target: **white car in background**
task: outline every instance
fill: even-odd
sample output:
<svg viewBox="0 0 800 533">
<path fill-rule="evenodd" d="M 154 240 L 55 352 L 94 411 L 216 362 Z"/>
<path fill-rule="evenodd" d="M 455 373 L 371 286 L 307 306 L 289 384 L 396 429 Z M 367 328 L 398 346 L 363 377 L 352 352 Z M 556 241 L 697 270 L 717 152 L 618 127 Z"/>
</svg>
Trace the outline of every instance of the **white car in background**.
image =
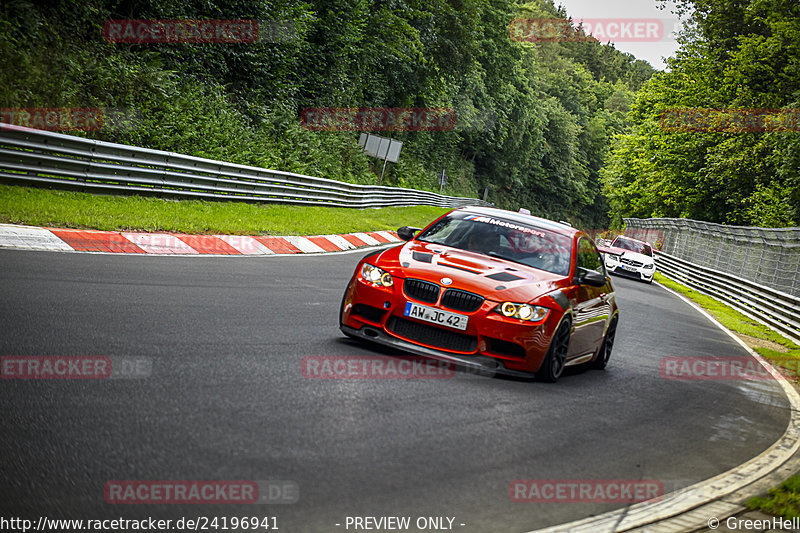
<svg viewBox="0 0 800 533">
<path fill-rule="evenodd" d="M 621 235 L 618 235 L 609 246 L 616 254 L 604 253 L 604 261 L 608 273 L 635 278 L 651 284 L 656 270 L 652 247 L 649 243 Z"/>
</svg>

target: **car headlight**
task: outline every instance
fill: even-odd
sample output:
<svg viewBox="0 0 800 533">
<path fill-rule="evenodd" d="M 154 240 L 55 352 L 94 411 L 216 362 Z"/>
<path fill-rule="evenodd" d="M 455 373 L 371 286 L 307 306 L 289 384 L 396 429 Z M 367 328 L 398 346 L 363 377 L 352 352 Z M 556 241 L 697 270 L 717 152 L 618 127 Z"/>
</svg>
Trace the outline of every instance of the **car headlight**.
<svg viewBox="0 0 800 533">
<path fill-rule="evenodd" d="M 389 273 L 375 266 L 366 263 L 362 265 L 361 275 L 364 280 L 377 286 L 390 287 L 393 285 L 393 278 Z"/>
<path fill-rule="evenodd" d="M 614 255 L 608 254 L 606 257 L 608 262 L 616 262 L 620 259 L 618 257 Z"/>
<path fill-rule="evenodd" d="M 526 321 L 537 322 L 542 320 L 549 314 L 549 309 L 543 307 L 520 303 L 505 302 L 495 307 L 494 311 L 499 313 L 506 317 L 515 318 Z"/>
<path fill-rule="evenodd" d="M 655 265 L 653 264 L 645 264 L 643 268 L 647 270 L 650 270 L 655 268 Z"/>
</svg>

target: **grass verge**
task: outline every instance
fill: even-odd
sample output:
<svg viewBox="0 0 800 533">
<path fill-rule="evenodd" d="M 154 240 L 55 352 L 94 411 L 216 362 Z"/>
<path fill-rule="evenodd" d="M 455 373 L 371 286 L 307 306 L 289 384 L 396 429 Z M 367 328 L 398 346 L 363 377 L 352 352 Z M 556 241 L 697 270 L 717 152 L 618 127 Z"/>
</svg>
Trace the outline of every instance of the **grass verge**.
<svg viewBox="0 0 800 533">
<path fill-rule="evenodd" d="M 794 475 L 776 487 L 770 489 L 768 495 L 751 498 L 747 503 L 748 507 L 753 510 L 760 510 L 764 512 L 790 519 L 796 517 L 800 517 L 800 475 Z"/>
<path fill-rule="evenodd" d="M 787 364 L 787 360 L 800 359 L 800 347 L 763 325 L 749 318 L 728 306 L 706 295 L 668 279 L 656 272 L 656 281 L 696 302 L 727 328 L 736 334 L 758 353 L 776 366 L 784 366 L 787 370 L 782 372 L 787 378 L 793 378 L 796 385 L 798 381 L 797 364 Z M 770 489 L 767 495 L 752 498 L 746 502 L 748 508 L 790 519 L 796 517 L 800 517 L 800 474 L 789 478 L 778 486 Z"/>
<path fill-rule="evenodd" d="M 667 287 L 689 298 L 698 304 L 727 328 L 732 331 L 764 358 L 779 363 L 789 359 L 800 359 L 800 347 L 764 325 L 748 317 L 719 301 L 684 285 L 674 282 L 656 271 L 655 280 Z"/>
<path fill-rule="evenodd" d="M 137 196 L 110 196 L 7 185 L 0 185 L 0 223 L 26 224 L 36 226 L 123 231 L 171 232 L 197 234 L 282 235 L 308 235 L 345 233 L 382 230 L 394 230 L 403 225 L 423 227 L 448 210 L 431 206 L 393 207 L 377 209 L 359 209 L 316 206 L 291 206 L 196 200 L 174 200 Z"/>
</svg>

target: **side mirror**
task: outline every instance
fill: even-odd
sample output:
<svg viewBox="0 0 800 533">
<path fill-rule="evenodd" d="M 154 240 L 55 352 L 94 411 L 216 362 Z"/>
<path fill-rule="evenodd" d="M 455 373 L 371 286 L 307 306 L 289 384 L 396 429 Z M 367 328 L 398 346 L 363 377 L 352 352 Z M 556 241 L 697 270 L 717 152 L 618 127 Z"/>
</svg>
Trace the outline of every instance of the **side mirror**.
<svg viewBox="0 0 800 533">
<path fill-rule="evenodd" d="M 588 285 L 596 287 L 601 287 L 605 285 L 607 281 L 604 275 L 598 272 L 592 270 L 588 270 L 582 269 L 582 270 L 577 277 L 577 284 L 583 284 Z"/>
<path fill-rule="evenodd" d="M 400 238 L 405 241 L 409 241 L 413 239 L 416 232 L 421 230 L 421 228 L 414 227 L 408 226 L 403 226 L 398 229 L 397 233 Z"/>
</svg>

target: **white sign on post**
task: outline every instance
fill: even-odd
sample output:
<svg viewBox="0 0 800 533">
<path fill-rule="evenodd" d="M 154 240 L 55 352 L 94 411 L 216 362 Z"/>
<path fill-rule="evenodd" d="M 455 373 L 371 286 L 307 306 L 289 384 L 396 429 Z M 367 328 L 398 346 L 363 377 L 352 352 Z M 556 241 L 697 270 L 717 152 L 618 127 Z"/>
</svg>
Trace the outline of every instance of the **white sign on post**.
<svg viewBox="0 0 800 533">
<path fill-rule="evenodd" d="M 377 184 L 381 184 L 386 167 L 387 162 L 397 163 L 403 143 L 399 141 L 367 133 L 362 133 L 359 138 L 358 145 L 363 147 L 365 152 L 369 155 L 383 160 L 383 168 Z"/>
<path fill-rule="evenodd" d="M 363 147 L 366 153 L 371 156 L 390 162 L 395 163 L 399 160 L 400 153 L 403 142 L 379 136 L 366 133 L 362 133 L 358 142 L 359 146 Z"/>
</svg>

